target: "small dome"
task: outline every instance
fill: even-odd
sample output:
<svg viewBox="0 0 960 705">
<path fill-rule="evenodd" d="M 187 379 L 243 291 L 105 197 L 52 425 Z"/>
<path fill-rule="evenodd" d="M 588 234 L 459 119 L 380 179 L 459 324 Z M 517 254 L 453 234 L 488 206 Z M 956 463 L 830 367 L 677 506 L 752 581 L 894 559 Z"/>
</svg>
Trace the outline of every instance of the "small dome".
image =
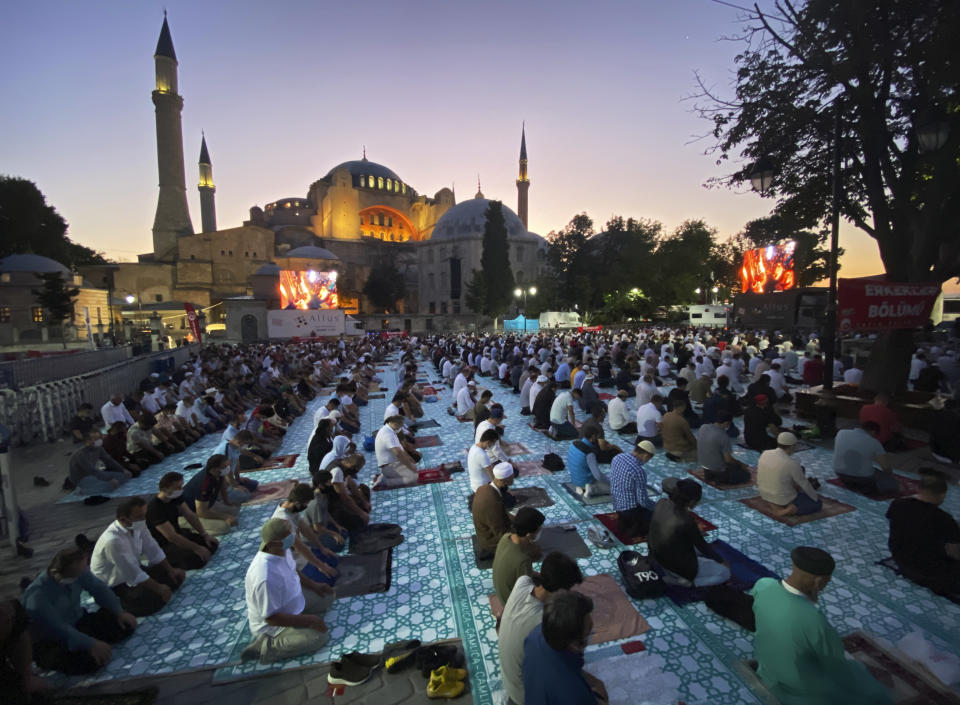
<svg viewBox="0 0 960 705">
<path fill-rule="evenodd" d="M 254 274 L 255 275 L 275 276 L 279 274 L 280 268 L 277 264 L 273 263 L 269 263 L 263 265 L 256 270 Z"/>
<path fill-rule="evenodd" d="M 283 256 L 289 258 L 321 259 L 326 260 L 339 260 L 339 257 L 330 251 L 324 248 L 315 246 L 301 246 L 288 251 Z"/>
<path fill-rule="evenodd" d="M 485 226 L 487 210 L 492 200 L 478 197 L 460 203 L 449 209 L 438 221 L 433 230 L 429 241 L 447 240 L 466 237 L 482 237 Z M 509 239 L 513 240 L 520 239 L 524 240 L 532 238 L 517 215 L 507 206 L 503 204 L 502 209 Z"/>
<path fill-rule="evenodd" d="M 337 169 L 346 168 L 353 177 L 358 177 L 361 175 L 371 175 L 377 177 L 387 178 L 402 182 L 402 179 L 393 171 L 387 167 L 377 163 L 364 159 L 344 162 L 334 167 L 323 177 L 329 179 Z"/>
<path fill-rule="evenodd" d="M 26 254 L 12 254 L 0 260 L 0 272 L 7 273 L 17 272 L 40 273 L 59 273 L 67 277 L 72 277 L 72 272 L 64 265 L 48 257 L 28 253 Z"/>
</svg>

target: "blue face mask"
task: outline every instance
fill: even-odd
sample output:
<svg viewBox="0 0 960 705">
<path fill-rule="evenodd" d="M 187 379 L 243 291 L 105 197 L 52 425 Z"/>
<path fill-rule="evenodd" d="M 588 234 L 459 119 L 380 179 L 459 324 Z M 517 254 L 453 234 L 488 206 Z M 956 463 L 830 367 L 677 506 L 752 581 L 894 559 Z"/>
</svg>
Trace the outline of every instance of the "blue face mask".
<svg viewBox="0 0 960 705">
<path fill-rule="evenodd" d="M 282 545 L 284 550 L 288 550 L 292 548 L 294 544 L 295 540 L 295 534 L 291 533 L 282 540 Z"/>
</svg>

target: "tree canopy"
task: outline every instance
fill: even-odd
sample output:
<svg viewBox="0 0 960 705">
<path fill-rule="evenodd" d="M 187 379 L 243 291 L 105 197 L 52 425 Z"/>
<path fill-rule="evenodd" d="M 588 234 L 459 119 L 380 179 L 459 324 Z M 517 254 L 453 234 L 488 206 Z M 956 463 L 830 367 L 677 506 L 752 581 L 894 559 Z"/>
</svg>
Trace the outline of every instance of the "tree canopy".
<svg viewBox="0 0 960 705">
<path fill-rule="evenodd" d="M 45 197 L 33 182 L 22 178 L 10 176 L 0 176 L 0 258 L 12 254 L 31 253 L 48 257 L 70 268 L 84 264 L 97 264 L 106 262 L 101 253 L 73 242 L 66 235 L 68 227 L 66 222 L 53 206 L 48 204 Z"/>
<path fill-rule="evenodd" d="M 49 325 L 58 326 L 72 318 L 74 313 L 73 302 L 79 293 L 79 288 L 68 285 L 63 276 L 60 272 L 38 273 L 43 288 L 32 291 L 37 303 L 44 308 L 48 315 L 46 321 Z"/>
<path fill-rule="evenodd" d="M 398 300 L 404 298 L 406 291 L 403 274 L 398 268 L 395 260 L 381 242 L 378 247 L 376 261 L 362 289 L 363 294 L 377 311 L 388 311 L 395 308 Z"/>
<path fill-rule="evenodd" d="M 510 264 L 508 248 L 507 231 L 501 201 L 491 201 L 487 209 L 482 243 L 481 270 L 483 281 L 483 296 L 485 303 L 482 313 L 492 316 L 498 316 L 508 312 L 513 299 L 514 278 Z M 478 290 L 474 289 L 474 297 Z"/>
</svg>

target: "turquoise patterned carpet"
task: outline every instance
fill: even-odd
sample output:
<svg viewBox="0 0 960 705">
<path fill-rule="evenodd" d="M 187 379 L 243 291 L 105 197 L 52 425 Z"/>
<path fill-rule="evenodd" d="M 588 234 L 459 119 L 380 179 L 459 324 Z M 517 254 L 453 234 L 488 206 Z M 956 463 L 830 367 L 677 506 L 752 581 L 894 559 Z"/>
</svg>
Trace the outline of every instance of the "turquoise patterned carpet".
<svg viewBox="0 0 960 705">
<path fill-rule="evenodd" d="M 265 666 L 240 662 L 239 655 L 248 640 L 242 578 L 257 547 L 259 527 L 274 506 L 244 507 L 239 530 L 226 537 L 209 567 L 193 573 L 162 614 L 141 620 L 141 628 L 128 642 L 116 648 L 114 661 L 91 681 L 118 679 L 146 673 L 166 673 L 218 666 L 214 681 L 223 682 L 328 661 L 345 651 L 377 651 L 387 642 L 408 638 L 430 640 L 460 637 L 467 653 L 474 700 L 483 705 L 503 702 L 493 618 L 486 597 L 493 592 L 491 572 L 476 569 L 469 540 L 474 531 L 466 501 L 470 489 L 465 472 L 450 482 L 374 494 L 373 521 L 402 524 L 406 541 L 394 549 L 392 585 L 388 592 L 339 600 L 328 614 L 331 644 L 310 657 Z M 876 502 L 826 483 L 822 493 L 857 508 L 853 512 L 791 528 L 746 507 L 737 500 L 757 494 L 754 487 L 724 492 L 707 486 L 697 513 L 718 526 L 707 539 L 720 538 L 782 575 L 790 569 L 789 551 L 798 544 L 817 545 L 832 552 L 839 563 L 833 580 L 821 599 L 820 606 L 841 634 L 858 629 L 892 642 L 919 628 L 938 648 L 960 655 L 960 608 L 874 564 L 887 555 L 886 502 Z M 675 696 L 689 704 L 729 705 L 760 702 L 737 673 L 734 663 L 752 656 L 752 635 L 696 603 L 680 608 L 667 598 L 634 603 L 652 627 L 642 638 L 649 653 L 658 655 L 678 689 Z M 446 413 L 451 391 L 442 389 L 438 403 L 424 404 L 426 415 L 441 425 L 424 433 L 440 435 L 442 445 L 424 449 L 422 468 L 466 458 L 465 450 L 472 442 L 473 424 L 458 422 Z M 584 539 L 596 513 L 611 511 L 609 503 L 584 507 L 562 488 L 567 472 L 522 479 L 516 485 L 545 487 L 556 503 L 542 510 L 549 524 L 573 522 Z M 528 418 L 520 415 L 519 397 L 486 378 L 479 379 L 507 409 L 507 441 L 524 443 L 531 452 L 516 459 L 533 460 L 552 450 L 565 458 L 568 442 L 556 443 L 529 428 Z M 295 467 L 256 473 L 257 481 L 307 477 L 306 445 L 317 400 L 291 428 L 279 453 L 300 453 Z M 190 462 L 203 462 L 212 445 L 192 448 L 122 487 L 121 494 L 153 492 L 160 474 Z M 365 433 L 375 432 L 396 383 L 391 362 L 381 375 L 387 395 L 360 410 Z M 622 546 L 604 550 L 589 544 L 593 555 L 578 562 L 585 575 L 609 573 L 617 577 L 616 559 Z M 830 452 L 816 447 L 796 455 L 809 473 L 824 480 L 832 476 Z M 658 456 L 647 466 L 651 489 L 656 494 L 664 477 L 685 476 L 687 467 Z M 615 642 L 589 647 L 587 662 L 605 661 L 622 655 Z M 944 509 L 960 513 L 960 495 L 951 487 Z M 361 478 L 369 483 L 376 464 L 371 452 Z M 735 454 L 748 463 L 756 463 L 757 453 L 735 449 Z M 438 379 L 431 367 L 423 366 L 428 380 Z"/>
</svg>

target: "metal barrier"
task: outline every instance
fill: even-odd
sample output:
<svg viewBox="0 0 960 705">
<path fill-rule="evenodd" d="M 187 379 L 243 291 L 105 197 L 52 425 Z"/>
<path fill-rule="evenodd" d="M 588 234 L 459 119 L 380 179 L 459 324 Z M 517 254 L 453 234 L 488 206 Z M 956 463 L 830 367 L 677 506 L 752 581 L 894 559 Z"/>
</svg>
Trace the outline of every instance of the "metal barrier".
<svg viewBox="0 0 960 705">
<path fill-rule="evenodd" d="M 122 362 L 132 357 L 132 349 L 130 345 L 116 348 L 107 348 L 63 354 L 59 353 L 36 358 L 27 358 L 0 362 L 0 371 L 10 372 L 14 386 L 24 387 L 59 379 L 75 376 Z"/>
<path fill-rule="evenodd" d="M 89 402 L 98 410 L 114 391 L 126 392 L 136 389 L 139 383 L 153 371 L 157 363 L 172 357 L 174 367 L 184 364 L 201 346 L 192 345 L 130 359 L 94 371 L 20 388 L 18 391 L 0 390 L 0 422 L 11 430 L 11 445 L 22 445 L 55 440 L 63 435 L 70 420 L 82 402 Z"/>
</svg>

